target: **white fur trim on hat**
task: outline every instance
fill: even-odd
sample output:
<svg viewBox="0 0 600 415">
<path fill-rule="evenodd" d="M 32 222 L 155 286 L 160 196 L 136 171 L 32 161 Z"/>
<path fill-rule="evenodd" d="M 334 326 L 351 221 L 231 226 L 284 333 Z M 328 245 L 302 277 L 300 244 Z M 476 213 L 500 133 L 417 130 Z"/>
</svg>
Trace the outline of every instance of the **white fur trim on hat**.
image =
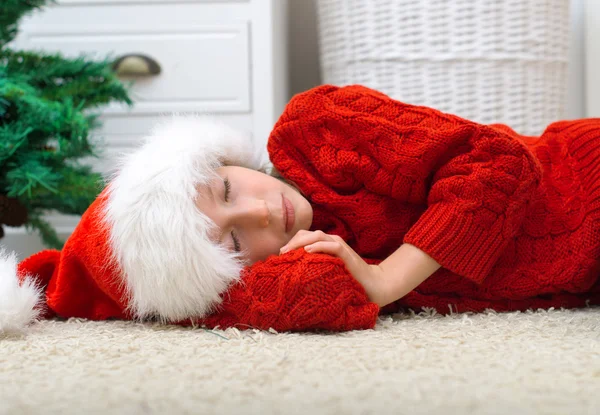
<svg viewBox="0 0 600 415">
<path fill-rule="evenodd" d="M 17 259 L 15 253 L 7 254 L 4 249 L 0 249 L 0 333 L 19 332 L 23 330 L 27 325 L 39 318 L 40 310 L 42 303 L 43 290 L 37 286 L 34 278 L 28 275 L 20 284 L 17 272 Z"/>
<path fill-rule="evenodd" d="M 259 153 L 254 151 L 251 137 L 210 118 L 176 116 L 157 125 L 142 147 L 126 157 L 108 187 L 108 199 L 106 207 L 106 221 L 110 230 L 110 247 L 121 270 L 128 295 L 129 310 L 137 318 L 157 317 L 162 321 L 178 321 L 192 317 L 200 318 L 211 313 L 221 301 L 220 294 L 226 291 L 230 285 L 238 280 L 243 266 L 236 254 L 210 241 L 207 235 L 214 223 L 196 208 L 197 183 L 207 184 L 214 176 L 216 168 L 223 165 L 234 165 L 256 169 L 260 167 Z"/>
</svg>

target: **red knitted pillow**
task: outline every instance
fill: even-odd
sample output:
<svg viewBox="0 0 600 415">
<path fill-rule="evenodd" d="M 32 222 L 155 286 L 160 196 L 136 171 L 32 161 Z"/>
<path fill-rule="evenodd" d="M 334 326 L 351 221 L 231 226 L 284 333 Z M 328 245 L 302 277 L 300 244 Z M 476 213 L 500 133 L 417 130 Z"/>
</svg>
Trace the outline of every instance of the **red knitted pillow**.
<svg viewBox="0 0 600 415">
<path fill-rule="evenodd" d="M 212 328 L 236 327 L 240 329 L 256 328 L 266 330 L 270 328 L 280 331 L 303 331 L 317 329 L 336 331 L 374 328 L 380 307 L 370 302 L 363 287 L 354 279 L 340 259 L 326 254 L 310 254 L 300 248 L 279 256 L 272 256 L 245 269 L 241 281 L 233 286 L 223 296 L 223 302 L 215 313 L 203 319 L 195 321 L 183 321 L 178 324 L 184 325 L 197 324 Z"/>
</svg>

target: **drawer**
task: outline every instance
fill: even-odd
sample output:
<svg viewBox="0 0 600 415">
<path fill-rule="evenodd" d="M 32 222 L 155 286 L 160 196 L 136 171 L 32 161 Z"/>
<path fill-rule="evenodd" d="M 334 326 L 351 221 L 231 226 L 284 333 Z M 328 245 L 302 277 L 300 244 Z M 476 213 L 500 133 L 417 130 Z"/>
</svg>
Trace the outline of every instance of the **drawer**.
<svg viewBox="0 0 600 415">
<path fill-rule="evenodd" d="M 213 26 L 164 27 L 159 30 L 145 31 L 122 27 L 113 27 L 109 32 L 99 27 L 90 29 L 84 33 L 69 33 L 52 26 L 30 30 L 24 33 L 23 38 L 29 48 L 61 52 L 68 56 L 77 56 L 83 54 L 98 58 L 109 55 L 115 57 L 127 54 L 141 54 L 151 57 L 161 66 L 161 73 L 154 76 L 134 78 L 123 78 L 124 81 L 134 81 L 130 94 L 136 105 L 126 111 L 134 113 L 153 113 L 198 111 L 203 112 L 247 112 L 251 110 L 250 98 L 249 23 Z M 125 111 L 125 107 L 121 105 L 110 105 L 103 112 Z"/>
</svg>

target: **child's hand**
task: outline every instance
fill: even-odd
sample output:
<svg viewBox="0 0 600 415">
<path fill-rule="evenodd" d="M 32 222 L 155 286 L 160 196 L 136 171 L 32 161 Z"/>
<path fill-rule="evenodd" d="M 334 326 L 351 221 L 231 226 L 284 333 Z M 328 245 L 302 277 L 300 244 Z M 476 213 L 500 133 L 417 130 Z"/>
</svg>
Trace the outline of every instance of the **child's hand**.
<svg viewBox="0 0 600 415">
<path fill-rule="evenodd" d="M 336 235 L 330 235 L 320 231 L 310 231 L 300 230 L 285 246 L 280 249 L 280 254 L 302 247 L 309 253 L 323 253 L 332 255 L 341 259 L 350 273 L 364 288 L 371 302 L 375 303 L 381 307 L 389 303 L 386 287 L 386 280 L 382 271 L 378 265 L 372 265 L 368 264 L 340 237 Z"/>
</svg>

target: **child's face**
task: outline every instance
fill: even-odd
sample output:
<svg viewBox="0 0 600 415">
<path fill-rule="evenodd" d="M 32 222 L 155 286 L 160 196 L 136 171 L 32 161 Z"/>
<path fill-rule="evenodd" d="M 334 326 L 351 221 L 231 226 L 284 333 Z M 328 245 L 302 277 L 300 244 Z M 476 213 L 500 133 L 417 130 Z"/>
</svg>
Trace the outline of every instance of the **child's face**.
<svg viewBox="0 0 600 415">
<path fill-rule="evenodd" d="M 244 259 L 250 264 L 266 259 L 269 255 L 278 254 L 280 249 L 300 230 L 308 230 L 312 224 L 313 212 L 310 203 L 293 187 L 269 175 L 247 168 L 232 166 L 224 166 L 217 170 L 218 178 L 207 186 L 203 185 L 198 186 L 197 207 L 216 224 L 215 232 L 210 236 L 213 241 L 219 242 L 232 251 L 239 249 Z"/>
</svg>

